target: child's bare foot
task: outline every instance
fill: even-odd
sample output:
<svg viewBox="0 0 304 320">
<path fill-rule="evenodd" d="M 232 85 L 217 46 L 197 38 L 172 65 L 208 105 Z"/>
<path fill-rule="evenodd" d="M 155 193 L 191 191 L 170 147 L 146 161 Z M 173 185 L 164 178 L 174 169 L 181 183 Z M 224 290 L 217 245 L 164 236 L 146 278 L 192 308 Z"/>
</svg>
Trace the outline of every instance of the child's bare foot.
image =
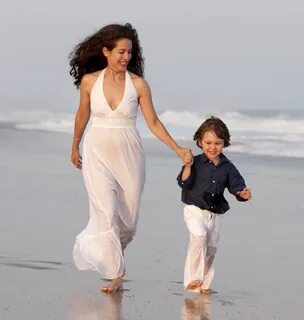
<svg viewBox="0 0 304 320">
<path fill-rule="evenodd" d="M 202 285 L 202 281 L 198 280 L 193 280 L 193 282 L 192 280 L 188 286 L 187 285 L 187 290 L 193 290 L 197 289 Z"/>
<path fill-rule="evenodd" d="M 210 288 L 206 289 L 202 289 L 201 287 L 200 293 L 202 294 L 209 295 L 213 293 L 214 291 Z"/>
<path fill-rule="evenodd" d="M 103 286 L 101 289 L 102 292 L 111 294 L 119 291 L 122 290 L 123 278 L 121 277 L 119 277 L 112 280 L 110 285 L 106 286 Z"/>
</svg>

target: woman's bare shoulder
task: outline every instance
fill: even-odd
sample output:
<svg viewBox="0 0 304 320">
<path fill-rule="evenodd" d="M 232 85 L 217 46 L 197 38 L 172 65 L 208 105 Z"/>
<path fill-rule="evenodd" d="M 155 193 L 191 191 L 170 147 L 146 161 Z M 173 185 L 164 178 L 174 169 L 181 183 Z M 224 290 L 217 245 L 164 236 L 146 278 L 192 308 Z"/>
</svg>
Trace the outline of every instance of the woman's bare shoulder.
<svg viewBox="0 0 304 320">
<path fill-rule="evenodd" d="M 97 71 L 91 73 L 88 73 L 83 76 L 81 80 L 81 82 L 87 83 L 87 84 L 91 82 L 95 82 L 97 79 L 101 72 L 101 70 Z"/>
<path fill-rule="evenodd" d="M 134 84 L 137 89 L 144 88 L 148 87 L 148 85 L 147 81 L 143 78 L 131 72 L 129 72 L 129 73 Z"/>
<path fill-rule="evenodd" d="M 100 70 L 95 72 L 85 74 L 83 77 L 82 77 L 80 86 L 83 88 L 88 89 L 86 90 L 91 91 L 92 88 L 97 79 L 101 72 Z"/>
</svg>

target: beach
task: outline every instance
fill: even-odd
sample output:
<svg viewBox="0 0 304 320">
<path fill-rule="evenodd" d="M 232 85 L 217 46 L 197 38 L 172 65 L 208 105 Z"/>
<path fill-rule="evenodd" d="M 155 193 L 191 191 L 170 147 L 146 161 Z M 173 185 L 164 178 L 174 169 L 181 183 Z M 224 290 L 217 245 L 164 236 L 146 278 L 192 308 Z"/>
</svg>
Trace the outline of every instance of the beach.
<svg viewBox="0 0 304 320">
<path fill-rule="evenodd" d="M 29 130 L 18 130 L 7 125 L 0 128 L 0 145 L 1 149 L 0 180 L 0 261 L 1 277 L 0 318 L 5 320 L 28 319 L 108 320 L 191 319 L 247 319 L 301 319 L 303 310 L 304 266 L 303 248 L 304 202 L 303 198 L 304 158 L 297 158 L 253 155 L 229 152 L 229 147 L 225 154 L 236 164 L 253 193 L 253 199 L 246 203 L 237 202 L 232 195 L 226 194 L 231 208 L 221 219 L 221 235 L 215 263 L 214 295 L 202 296 L 184 292 L 182 283 L 183 277 L 183 267 L 188 241 L 188 234 L 183 221 L 183 205 L 180 200 L 180 190 L 175 181 L 182 165 L 175 154 L 158 141 L 144 138 L 143 142 L 146 152 L 147 174 L 136 237 L 126 250 L 126 262 L 127 272 L 122 293 L 111 296 L 100 293 L 99 289 L 103 282 L 97 273 L 77 271 L 72 260 L 72 250 L 76 236 L 85 226 L 88 220 L 88 201 L 81 174 L 70 163 L 71 134 Z M 192 142 L 181 142 L 193 149 L 194 154 L 199 152 Z"/>
</svg>

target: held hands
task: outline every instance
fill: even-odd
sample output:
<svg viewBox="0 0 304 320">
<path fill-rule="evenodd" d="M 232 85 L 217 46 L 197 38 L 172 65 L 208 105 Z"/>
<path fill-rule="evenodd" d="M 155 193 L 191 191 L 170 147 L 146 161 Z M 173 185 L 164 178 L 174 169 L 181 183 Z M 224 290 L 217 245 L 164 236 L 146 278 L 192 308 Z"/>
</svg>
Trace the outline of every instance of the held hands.
<svg viewBox="0 0 304 320">
<path fill-rule="evenodd" d="M 251 191 L 249 188 L 245 188 L 241 191 L 237 192 L 238 195 L 242 198 L 246 200 L 250 200 L 252 198 Z"/>
<path fill-rule="evenodd" d="M 182 148 L 180 147 L 176 150 L 176 154 L 183 160 L 183 158 L 185 155 L 186 154 L 190 152 L 191 152 L 191 150 L 186 148 Z"/>
<path fill-rule="evenodd" d="M 186 167 L 191 167 L 191 166 L 193 163 L 193 156 L 191 150 L 185 154 L 182 159 L 183 163 Z"/>
<path fill-rule="evenodd" d="M 184 166 L 181 179 L 184 181 L 190 176 L 191 172 L 191 168 L 193 161 L 193 156 L 191 150 L 187 150 L 187 152 L 186 152 L 182 155 L 182 159 Z"/>
<path fill-rule="evenodd" d="M 181 159 L 185 166 L 191 166 L 193 162 L 193 156 L 191 150 L 192 149 L 183 148 L 181 148 L 176 151 L 177 154 Z"/>
</svg>

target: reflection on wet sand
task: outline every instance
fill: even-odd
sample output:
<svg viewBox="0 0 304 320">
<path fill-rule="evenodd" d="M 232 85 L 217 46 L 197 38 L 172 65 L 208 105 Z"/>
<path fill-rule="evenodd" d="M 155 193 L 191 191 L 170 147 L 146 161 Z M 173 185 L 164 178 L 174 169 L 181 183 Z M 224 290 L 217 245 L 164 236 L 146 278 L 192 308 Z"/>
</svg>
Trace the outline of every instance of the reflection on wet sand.
<svg viewBox="0 0 304 320">
<path fill-rule="evenodd" d="M 192 299 L 188 298 L 187 297 L 184 301 L 181 312 L 181 320 L 209 320 L 210 310 L 210 304 L 211 302 L 210 295 L 201 295 L 201 294 Z"/>
<path fill-rule="evenodd" d="M 73 296 L 71 302 L 68 319 L 71 320 L 118 320 L 122 319 L 121 310 L 122 297 L 123 293 L 119 292 L 111 295 L 104 295 L 97 297 L 79 296 L 81 295 Z"/>
</svg>

